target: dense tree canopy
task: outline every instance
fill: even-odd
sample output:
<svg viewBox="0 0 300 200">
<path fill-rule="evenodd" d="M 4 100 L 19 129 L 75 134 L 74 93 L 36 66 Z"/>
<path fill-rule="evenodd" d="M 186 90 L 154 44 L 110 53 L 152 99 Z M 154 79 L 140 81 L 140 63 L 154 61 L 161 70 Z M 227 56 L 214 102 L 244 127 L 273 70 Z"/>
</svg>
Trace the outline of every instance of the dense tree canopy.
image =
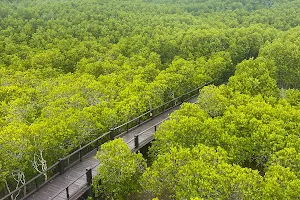
<svg viewBox="0 0 300 200">
<path fill-rule="evenodd" d="M 205 83 L 213 80 L 218 85 L 226 81 L 226 85 L 205 87 L 201 92 L 198 105 L 186 105 L 161 126 L 152 149 L 153 163 L 140 178 L 139 191 L 151 193 L 155 196 L 168 196 L 172 198 L 215 198 L 217 194 L 222 198 L 247 198 L 252 195 L 265 195 L 266 199 L 275 198 L 273 190 L 282 191 L 279 198 L 292 199 L 297 196 L 299 136 L 299 64 L 300 0 L 274 0 L 251 1 L 241 0 L 100 0 L 1 0 L 0 6 L 0 190 L 12 190 L 19 184 L 15 181 L 18 174 L 20 184 L 41 172 L 35 162 L 38 158 L 44 162 L 46 168 L 75 149 L 99 136 L 111 128 Z M 171 162 L 170 155 L 179 157 L 181 153 L 191 156 L 179 169 L 173 166 L 166 166 L 165 188 L 152 188 L 160 185 L 146 176 L 153 177 L 161 164 L 158 158 Z M 209 161 L 195 159 L 192 152 L 198 151 L 202 154 L 221 148 L 228 155 L 227 159 L 211 165 L 212 171 L 203 168 Z M 187 178 L 176 184 L 176 191 L 168 186 L 168 178 L 173 179 L 176 174 Z M 202 197 L 196 189 L 200 180 L 207 184 Z M 223 189 L 214 190 L 216 180 L 225 184 Z M 108 190 L 111 196 L 124 198 L 124 194 L 114 194 Z M 199 180 L 190 178 L 192 173 L 199 174 Z M 284 173 L 286 177 L 276 177 L 276 173 Z M 226 171 L 225 176 L 219 176 L 218 171 Z M 210 173 L 215 179 L 210 179 L 206 173 Z M 189 189 L 185 188 L 188 183 L 192 184 Z M 274 183 L 281 180 L 284 184 Z M 230 178 L 233 182 L 227 183 Z"/>
</svg>

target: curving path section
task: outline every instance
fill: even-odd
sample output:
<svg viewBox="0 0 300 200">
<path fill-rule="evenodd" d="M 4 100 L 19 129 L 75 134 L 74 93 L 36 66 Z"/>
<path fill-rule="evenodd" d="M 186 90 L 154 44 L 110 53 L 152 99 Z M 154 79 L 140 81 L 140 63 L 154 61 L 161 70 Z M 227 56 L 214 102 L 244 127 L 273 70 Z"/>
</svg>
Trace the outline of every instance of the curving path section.
<svg viewBox="0 0 300 200">
<path fill-rule="evenodd" d="M 88 176 L 92 177 L 96 175 L 99 161 L 94 158 L 96 151 L 93 151 L 80 162 L 75 165 L 67 170 L 64 174 L 58 176 L 46 184 L 37 191 L 25 199 L 28 200 L 52 200 L 79 199 L 83 193 L 85 193 L 90 187 L 88 184 Z M 121 136 L 128 145 L 131 150 L 135 151 L 148 143 L 152 141 L 154 133 L 161 122 L 168 119 L 169 115 L 174 111 L 180 108 L 180 105 L 179 105 L 155 117 L 151 120 L 139 126 L 125 134 Z M 195 103 L 197 100 L 197 95 L 186 102 Z M 85 171 L 90 167 L 91 171 Z"/>
</svg>

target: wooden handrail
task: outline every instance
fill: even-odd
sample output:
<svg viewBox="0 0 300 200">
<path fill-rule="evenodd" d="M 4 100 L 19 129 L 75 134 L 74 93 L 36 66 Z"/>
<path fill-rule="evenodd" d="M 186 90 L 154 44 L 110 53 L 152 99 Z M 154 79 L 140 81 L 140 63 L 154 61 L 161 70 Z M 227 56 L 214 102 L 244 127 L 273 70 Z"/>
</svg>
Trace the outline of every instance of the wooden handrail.
<svg viewBox="0 0 300 200">
<path fill-rule="evenodd" d="M 197 93 L 189 97 L 183 99 L 183 97 L 191 95 L 194 92 L 198 91 L 205 86 L 206 86 L 214 82 L 215 81 L 210 81 L 212 82 L 208 82 L 203 85 L 192 90 L 186 93 L 185 93 L 179 97 L 173 99 L 159 106 L 144 113 L 133 119 L 129 120 L 129 121 L 118 126 L 113 128 L 113 130 L 117 130 L 121 128 L 122 127 L 128 127 L 129 124 L 133 122 L 142 118 L 143 117 L 148 115 L 150 118 L 154 117 L 154 116 L 150 116 L 150 113 L 154 112 L 155 110 L 159 110 L 162 108 L 165 108 L 165 106 L 169 105 L 169 104 L 178 100 L 182 100 L 181 104 L 182 103 L 187 100 L 199 94 Z M 57 162 L 51 166 L 43 173 L 37 175 L 33 178 L 31 179 L 23 185 L 17 188 L 13 191 L 1 198 L 0 200 L 5 200 L 11 196 L 12 195 L 18 192 L 24 188 L 26 189 L 26 186 L 35 181 L 46 173 L 55 168 L 59 166 L 59 162 Z M 79 153 L 86 148 L 87 148 L 95 144 L 102 139 L 106 139 L 104 138 L 107 137 L 111 134 L 111 131 L 110 131 L 103 134 L 97 138 L 76 150 L 60 160 L 64 161 L 73 156 Z M 28 192 L 23 198 L 27 197 L 27 196 L 37 190 L 37 188 L 36 188 L 31 191 Z M 169 109 L 174 107 L 174 105 L 166 109 L 163 109 L 163 111 L 156 115 L 156 116 L 161 114 L 165 112 L 167 110 Z M 142 124 L 139 124 L 132 128 L 134 128 L 141 125 Z M 88 152 L 88 153 L 96 149 L 94 147 L 92 150 Z M 118 137 L 118 135 L 122 135 L 123 134 L 119 134 L 113 137 Z M 43 181 L 45 182 L 41 184 L 43 184 L 48 181 Z M 106 142 L 110 140 L 108 138 L 108 140 Z"/>
</svg>

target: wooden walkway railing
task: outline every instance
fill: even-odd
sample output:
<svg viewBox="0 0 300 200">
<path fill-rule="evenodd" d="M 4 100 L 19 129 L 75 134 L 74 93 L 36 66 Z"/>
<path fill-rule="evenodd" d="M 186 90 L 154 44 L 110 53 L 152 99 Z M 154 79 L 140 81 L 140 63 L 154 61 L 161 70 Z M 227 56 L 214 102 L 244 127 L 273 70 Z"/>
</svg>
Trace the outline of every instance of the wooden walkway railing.
<svg viewBox="0 0 300 200">
<path fill-rule="evenodd" d="M 100 164 L 97 164 L 91 168 L 86 169 L 86 173 L 83 174 L 72 182 L 68 184 L 65 188 L 61 190 L 57 193 L 50 199 L 48 200 L 54 200 L 60 198 L 60 197 L 64 192 L 65 198 L 66 199 L 70 199 L 76 197 L 77 194 L 79 197 L 83 194 L 88 190 L 91 189 L 92 181 L 93 177 L 92 173 L 93 169 L 95 173 L 96 169 L 99 165 Z M 70 188 L 74 185 L 78 183 L 76 182 L 85 182 L 83 185 L 85 186 L 79 189 L 75 191 L 70 191 Z"/>
<path fill-rule="evenodd" d="M 149 143 L 153 140 L 153 133 L 155 133 L 157 129 L 158 126 L 166 120 L 169 118 L 167 118 L 163 120 L 150 127 L 143 131 L 138 134 L 134 135 L 134 137 L 130 140 L 127 143 L 132 152 L 133 152 L 137 151 Z"/>
<path fill-rule="evenodd" d="M 161 105 L 153 109 L 148 111 L 137 117 L 117 127 L 110 129 L 110 131 L 103 134 L 97 138 L 65 157 L 60 159 L 46 170 L 44 173 L 39 174 L 18 188 L 3 197 L 0 198 L 0 200 L 11 200 L 11 197 L 19 193 L 17 200 L 24 199 L 33 193 L 53 179 L 58 176 L 62 174 L 77 163 L 82 161 L 83 158 L 98 150 L 100 145 L 117 137 L 121 137 L 127 133 L 131 130 L 149 121 L 153 118 L 181 104 L 198 95 L 200 89 L 207 85 L 213 82 L 209 82 L 188 92 Z M 144 141 L 142 145 L 139 141 L 142 135 L 146 134 L 148 129 L 139 134 L 132 140 L 129 141 L 128 145 L 131 146 L 134 140 L 134 145 L 133 151 L 137 150 L 149 142 Z M 149 128 L 155 129 L 161 122 L 160 123 Z M 45 180 L 45 173 L 47 174 L 49 180 Z M 63 190 L 68 190 L 69 186 Z M 84 173 L 81 178 L 85 175 Z M 65 192 L 68 194 L 68 191 Z"/>
<path fill-rule="evenodd" d="M 87 168 L 85 173 L 80 176 L 67 185 L 67 186 L 59 191 L 53 196 L 48 200 L 50 200 L 61 199 L 61 195 L 62 196 L 66 197 L 63 199 L 78 199 L 75 197 L 80 197 L 89 190 L 91 189 L 91 186 L 93 178 L 97 173 L 97 169 L 100 163 L 98 163 L 91 167 L 92 168 Z M 166 120 L 169 118 L 166 118 L 136 135 L 131 140 L 127 141 L 127 143 L 132 152 L 138 151 L 141 148 L 146 145 L 153 140 L 153 135 L 156 131 L 158 126 Z M 83 187 L 73 192 L 70 188 L 75 185 L 78 185 L 77 182 L 84 182 Z"/>
</svg>

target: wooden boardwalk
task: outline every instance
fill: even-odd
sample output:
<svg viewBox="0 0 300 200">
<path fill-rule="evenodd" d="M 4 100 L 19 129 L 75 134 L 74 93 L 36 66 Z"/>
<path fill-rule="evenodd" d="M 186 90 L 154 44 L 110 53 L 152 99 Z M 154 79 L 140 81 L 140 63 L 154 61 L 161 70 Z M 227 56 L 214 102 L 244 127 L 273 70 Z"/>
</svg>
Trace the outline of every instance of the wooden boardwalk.
<svg viewBox="0 0 300 200">
<path fill-rule="evenodd" d="M 69 199 L 78 199 L 79 194 L 82 189 L 87 188 L 86 169 L 91 167 L 92 171 L 92 176 L 95 176 L 97 172 L 97 168 L 100 162 L 94 158 L 96 151 L 94 151 L 84 158 L 83 160 L 67 170 L 65 173 L 56 177 L 31 195 L 24 199 L 29 200 L 52 200 L 50 199 L 59 200 L 63 200 L 67 199 L 67 193 L 66 189 L 68 186 Z M 170 114 L 175 110 L 179 109 L 181 107 L 177 106 L 155 117 L 151 120 L 139 126 L 125 134 L 121 136 L 128 145 L 131 150 L 134 151 L 135 145 L 134 136 L 140 134 L 138 140 L 139 146 L 141 147 L 147 143 L 152 140 L 153 135 L 155 131 L 153 126 L 167 119 Z M 194 97 L 187 102 L 194 103 L 197 101 L 197 97 Z"/>
</svg>

